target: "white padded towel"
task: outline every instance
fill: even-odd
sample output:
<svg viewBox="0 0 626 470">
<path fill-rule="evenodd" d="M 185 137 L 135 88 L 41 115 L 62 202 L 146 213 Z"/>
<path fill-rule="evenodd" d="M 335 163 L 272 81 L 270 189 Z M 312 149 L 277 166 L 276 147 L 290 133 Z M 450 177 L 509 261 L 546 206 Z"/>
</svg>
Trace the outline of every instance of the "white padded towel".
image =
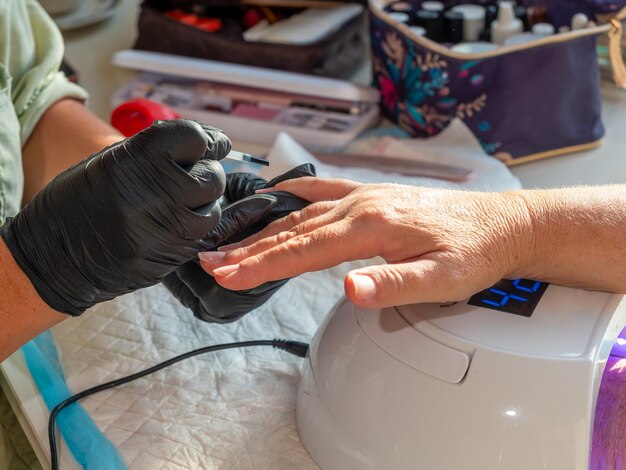
<svg viewBox="0 0 626 470">
<path fill-rule="evenodd" d="M 98 426 L 118 449 L 128 468 L 137 470 L 186 469 L 254 470 L 317 469 L 300 442 L 295 424 L 295 403 L 301 359 L 268 347 L 213 353 L 189 360 L 119 388 L 97 394 L 83 401 L 83 405 Z M 358 264 L 350 263 L 319 273 L 310 273 L 290 281 L 268 303 L 237 322 L 225 326 L 199 322 L 160 285 L 97 306 L 80 318 L 70 319 L 55 327 L 53 332 L 70 389 L 74 392 L 138 371 L 181 353 L 203 346 L 233 341 L 280 338 L 309 341 L 320 322 L 343 293 L 343 278 L 346 272 Z M 448 164 L 456 162 L 476 169 L 476 175 L 465 187 L 473 189 L 506 190 L 520 188 L 519 181 L 499 162 L 484 155 L 470 143 L 452 139 L 456 144 L 449 148 Z M 280 136 L 269 156 L 271 177 L 304 161 L 313 161 L 311 156 L 287 136 Z M 374 172 L 351 172 L 322 166 L 319 173 L 324 176 L 338 175 L 371 181 L 387 181 L 389 176 Z M 440 180 L 400 179 L 409 183 L 432 186 L 447 186 Z M 398 155 L 402 142 L 388 146 Z M 403 150 L 406 155 L 413 151 L 409 146 Z"/>
</svg>

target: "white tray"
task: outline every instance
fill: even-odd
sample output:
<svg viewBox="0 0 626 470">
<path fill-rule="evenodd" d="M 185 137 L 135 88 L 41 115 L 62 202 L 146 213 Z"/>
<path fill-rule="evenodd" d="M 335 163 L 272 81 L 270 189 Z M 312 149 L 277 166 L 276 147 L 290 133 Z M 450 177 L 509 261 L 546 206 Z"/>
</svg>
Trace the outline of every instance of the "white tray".
<svg viewBox="0 0 626 470">
<path fill-rule="evenodd" d="M 175 111 L 183 117 L 202 121 L 222 129 L 233 139 L 260 144 L 271 144 L 280 132 L 286 132 L 305 147 L 319 149 L 342 148 L 355 139 L 358 134 L 375 124 L 379 115 L 379 93 L 375 88 L 358 86 L 346 81 L 335 79 L 234 64 L 149 52 L 129 50 L 116 53 L 112 60 L 114 65 L 164 76 L 177 77 L 215 83 L 234 85 L 285 93 L 305 95 L 313 99 L 317 97 L 344 101 L 348 103 L 359 103 L 365 105 L 366 111 L 352 117 L 353 123 L 343 132 L 314 129 L 232 115 L 221 112 L 173 107 Z M 112 105 L 116 106 L 132 98 L 130 94 L 133 87 L 133 81 L 114 93 Z M 328 116 L 332 117 L 334 113 L 328 112 Z"/>
</svg>

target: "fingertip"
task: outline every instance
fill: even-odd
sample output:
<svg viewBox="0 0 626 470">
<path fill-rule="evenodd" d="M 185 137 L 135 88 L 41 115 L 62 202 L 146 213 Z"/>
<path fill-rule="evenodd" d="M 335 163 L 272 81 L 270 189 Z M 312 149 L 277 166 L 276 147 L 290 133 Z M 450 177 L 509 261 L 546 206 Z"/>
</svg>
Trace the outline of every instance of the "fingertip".
<svg viewBox="0 0 626 470">
<path fill-rule="evenodd" d="M 200 206 L 219 199 L 224 192 L 226 187 L 226 176 L 222 167 L 218 162 L 210 160 L 200 160 L 190 167 L 186 168 L 189 178 L 185 178 L 181 191 L 180 200 L 188 207 L 194 209 Z"/>
<path fill-rule="evenodd" d="M 364 273 L 354 272 L 349 272 L 344 279 L 344 290 L 347 298 L 355 305 L 366 307 L 377 307 L 379 290 L 376 280 L 372 277 Z"/>
<path fill-rule="evenodd" d="M 227 289 L 236 291 L 254 288 L 258 285 L 251 285 L 250 280 L 245 277 L 240 275 L 240 264 L 235 265 L 223 266 L 213 270 L 212 274 L 219 285 Z"/>
<path fill-rule="evenodd" d="M 200 261 L 212 265 L 219 263 L 224 257 L 226 254 L 218 251 L 208 251 L 206 252 L 198 252 L 198 257 Z"/>
<path fill-rule="evenodd" d="M 214 247 L 211 251 L 198 251 L 198 258 L 203 269 L 212 275 L 214 275 L 214 271 L 219 268 L 232 265 L 237 264 L 236 258 L 231 255 L 237 252 L 214 251 Z"/>
<path fill-rule="evenodd" d="M 201 258 L 199 258 L 199 263 L 202 269 L 208 274 L 212 276 L 213 276 L 213 267 L 212 263 L 205 261 Z"/>
<path fill-rule="evenodd" d="M 155 147 L 153 153 L 165 155 L 183 167 L 191 165 L 203 157 L 207 147 L 207 137 L 200 124 L 190 120 L 184 119 L 173 119 L 175 120 L 156 121 L 150 126 L 128 139 L 132 141 L 138 141 L 143 146 L 147 148 Z"/>
<path fill-rule="evenodd" d="M 201 126 L 207 138 L 207 146 L 204 158 L 214 160 L 221 160 L 227 156 L 232 149 L 232 144 L 230 140 L 222 130 L 203 123 L 199 123 Z"/>
</svg>

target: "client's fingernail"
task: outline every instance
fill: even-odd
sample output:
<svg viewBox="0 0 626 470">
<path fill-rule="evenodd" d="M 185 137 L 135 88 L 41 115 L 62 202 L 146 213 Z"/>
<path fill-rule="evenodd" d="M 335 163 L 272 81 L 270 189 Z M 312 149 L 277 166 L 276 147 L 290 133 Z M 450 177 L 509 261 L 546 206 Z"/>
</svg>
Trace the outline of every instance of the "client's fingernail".
<svg viewBox="0 0 626 470">
<path fill-rule="evenodd" d="M 275 191 L 275 188 L 273 187 L 269 187 L 271 188 L 265 188 L 256 190 L 255 193 L 258 194 L 273 192 Z"/>
<path fill-rule="evenodd" d="M 241 247 L 242 244 L 240 242 L 236 242 L 238 243 L 235 243 L 224 245 L 218 248 L 218 251 L 221 252 L 225 252 L 233 250 L 238 248 Z"/>
<path fill-rule="evenodd" d="M 203 261 L 210 263 L 214 263 L 218 262 L 222 260 L 226 254 L 227 253 L 218 252 L 214 251 L 211 251 L 207 252 L 199 252 L 198 254 L 198 258 L 202 261 Z"/>
<path fill-rule="evenodd" d="M 214 270 L 213 272 L 214 276 L 225 277 L 235 272 L 239 269 L 239 264 L 235 264 L 237 265 L 230 265 L 221 267 Z"/>
<path fill-rule="evenodd" d="M 354 274 L 351 276 L 355 289 L 355 296 L 358 300 L 362 300 L 364 301 L 373 299 L 375 297 L 377 290 L 376 285 L 374 281 L 371 277 L 364 275 L 358 274 Z"/>
</svg>

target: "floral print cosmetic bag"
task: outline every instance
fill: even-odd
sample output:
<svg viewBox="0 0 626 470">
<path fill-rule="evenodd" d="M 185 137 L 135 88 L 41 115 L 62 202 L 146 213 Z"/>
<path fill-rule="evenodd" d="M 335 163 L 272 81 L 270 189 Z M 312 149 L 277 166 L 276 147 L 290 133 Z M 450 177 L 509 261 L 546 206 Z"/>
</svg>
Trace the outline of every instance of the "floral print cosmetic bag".
<svg viewBox="0 0 626 470">
<path fill-rule="evenodd" d="M 600 82 L 596 51 L 596 37 L 608 33 L 614 79 L 619 86 L 626 88 L 626 72 L 620 50 L 622 19 L 626 18 L 626 9 L 621 5 L 607 24 L 551 36 L 525 44 L 503 47 L 485 53 L 465 54 L 455 52 L 443 45 L 412 33 L 407 25 L 394 21 L 385 10 L 388 1 L 370 0 L 370 25 L 374 84 L 381 92 L 381 108 L 386 115 L 413 136 L 424 138 L 436 135 L 446 128 L 454 118 L 461 119 L 471 130 L 486 152 L 510 164 L 514 164 L 592 148 L 600 144 L 604 133 L 601 117 Z M 607 0 L 551 0 L 557 4 L 564 1 L 571 7 L 573 2 L 582 2 L 586 8 L 597 1 L 606 9 Z M 415 10 L 422 1 L 413 0 L 412 4 Z"/>
</svg>

